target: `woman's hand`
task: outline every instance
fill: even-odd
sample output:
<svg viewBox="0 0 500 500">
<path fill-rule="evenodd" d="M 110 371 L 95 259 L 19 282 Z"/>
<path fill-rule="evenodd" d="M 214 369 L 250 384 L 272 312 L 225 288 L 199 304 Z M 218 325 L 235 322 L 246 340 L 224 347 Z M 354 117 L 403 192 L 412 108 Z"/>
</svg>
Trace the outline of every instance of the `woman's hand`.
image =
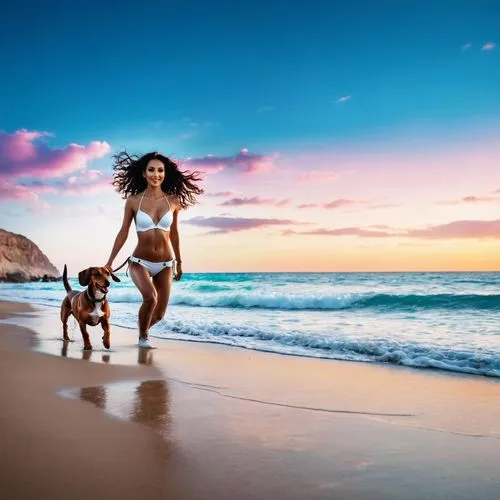
<svg viewBox="0 0 500 500">
<path fill-rule="evenodd" d="M 112 265 L 113 264 L 106 263 L 103 267 L 105 268 L 111 273 L 113 272 Z"/>
<path fill-rule="evenodd" d="M 176 260 L 176 269 L 174 277 L 174 280 L 179 281 L 182 277 L 183 274 L 182 269 L 182 262 L 177 262 Z"/>
</svg>

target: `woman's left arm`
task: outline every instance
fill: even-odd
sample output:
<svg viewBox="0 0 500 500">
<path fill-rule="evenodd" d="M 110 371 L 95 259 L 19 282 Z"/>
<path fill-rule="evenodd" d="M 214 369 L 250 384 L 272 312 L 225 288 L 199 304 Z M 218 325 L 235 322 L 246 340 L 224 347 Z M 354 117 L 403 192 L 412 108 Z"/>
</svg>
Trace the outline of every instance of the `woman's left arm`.
<svg viewBox="0 0 500 500">
<path fill-rule="evenodd" d="M 178 214 L 181 207 L 177 204 L 173 212 L 173 220 L 172 224 L 170 228 L 170 238 L 173 248 L 175 256 L 176 262 L 176 272 L 174 278 L 176 280 L 180 280 L 182 276 L 182 260 L 180 250 L 180 241 L 178 227 Z"/>
</svg>

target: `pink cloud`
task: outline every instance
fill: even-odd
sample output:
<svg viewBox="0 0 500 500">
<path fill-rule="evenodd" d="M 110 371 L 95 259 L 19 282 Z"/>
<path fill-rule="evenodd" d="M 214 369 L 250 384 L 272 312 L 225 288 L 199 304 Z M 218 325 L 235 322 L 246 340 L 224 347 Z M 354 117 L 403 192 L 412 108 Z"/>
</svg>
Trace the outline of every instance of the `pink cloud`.
<svg viewBox="0 0 500 500">
<path fill-rule="evenodd" d="M 198 216 L 191 219 L 184 221 L 184 223 L 200 227 L 205 227 L 217 229 L 214 233 L 226 233 L 247 230 L 273 226 L 298 224 L 298 221 L 279 219 L 242 218 L 232 217 L 206 217 Z"/>
<path fill-rule="evenodd" d="M 488 42 L 484 44 L 482 48 L 483 51 L 488 51 L 492 50 L 497 46 L 492 42 Z"/>
<path fill-rule="evenodd" d="M 500 219 L 496 220 L 467 220 L 455 221 L 450 223 L 427 227 L 428 228 L 409 230 L 407 236 L 416 238 L 435 239 L 450 239 L 479 238 L 483 239 L 490 238 L 500 238 Z"/>
<path fill-rule="evenodd" d="M 204 193 L 204 196 L 213 197 L 218 197 L 235 196 L 239 194 L 238 192 L 232 191 L 221 191 L 223 192 L 208 193 Z"/>
<path fill-rule="evenodd" d="M 51 208 L 49 204 L 39 198 L 38 194 L 31 189 L 21 185 L 17 185 L 10 182 L 8 180 L 0 179 L 0 202 L 5 201 L 19 201 L 28 203 L 27 210 L 35 214 L 47 213 Z"/>
<path fill-rule="evenodd" d="M 299 174 L 296 179 L 300 181 L 330 181 L 337 180 L 341 177 L 339 173 L 326 171 L 314 170 Z"/>
<path fill-rule="evenodd" d="M 370 230 L 354 227 L 345 227 L 347 228 L 330 229 L 320 228 L 308 231 L 304 231 L 298 232 L 292 230 L 284 231 L 282 234 L 286 236 L 295 234 L 304 235 L 331 236 L 348 236 L 371 237 L 383 237 L 396 236 L 398 235 L 386 232 L 387 231 Z"/>
<path fill-rule="evenodd" d="M 336 209 L 348 206 L 357 205 L 361 203 L 353 200 L 343 199 L 337 199 L 330 202 L 320 203 L 308 203 L 297 205 L 297 208 L 319 208 L 332 209 Z"/>
<path fill-rule="evenodd" d="M 16 185 L 8 181 L 0 179 L 0 200 L 23 200 L 31 202 L 36 202 L 39 198 L 37 194 L 27 187 L 20 185 Z"/>
<path fill-rule="evenodd" d="M 280 207 L 284 207 L 289 205 L 290 201 L 289 199 L 281 199 L 283 200 L 276 201 L 275 206 Z"/>
<path fill-rule="evenodd" d="M 499 201 L 499 197 L 485 196 L 467 196 L 457 200 L 452 200 L 437 202 L 437 204 L 444 205 L 470 204 L 485 203 L 495 201 Z"/>
<path fill-rule="evenodd" d="M 285 206 L 289 204 L 289 199 L 277 200 L 272 198 L 270 199 L 260 198 L 257 196 L 250 198 L 234 198 L 226 201 L 220 204 L 220 206 L 232 206 L 255 205 L 271 205 L 279 207 Z"/>
<path fill-rule="evenodd" d="M 30 176 L 37 177 L 60 177 L 85 168 L 88 162 L 94 159 L 101 158 L 107 154 L 111 149 L 108 143 L 96 141 L 90 142 L 86 147 L 73 143 L 61 149 L 51 148 L 44 143 L 36 142 L 39 138 L 50 135 L 45 132 L 29 131 L 22 129 L 10 134 L 0 131 L 0 176 L 4 178 L 14 178 Z"/>
<path fill-rule="evenodd" d="M 251 153 L 245 148 L 235 155 L 226 157 L 209 155 L 199 158 L 189 158 L 181 163 L 188 168 L 194 167 L 208 173 L 216 173 L 226 169 L 233 169 L 245 173 L 254 173 L 272 168 L 274 159 L 277 155 L 264 155 Z"/>
<path fill-rule="evenodd" d="M 397 207 L 402 205 L 390 203 L 382 203 L 370 205 L 367 205 L 368 201 L 358 201 L 346 199 L 337 199 L 330 202 L 320 203 L 309 203 L 297 205 L 297 208 L 315 208 L 336 209 L 351 206 L 361 206 L 365 205 L 369 209 L 377 209 L 392 208 Z"/>
<path fill-rule="evenodd" d="M 94 170 L 89 173 L 83 170 L 79 176 L 72 176 L 64 180 L 58 180 L 50 183 L 45 181 L 37 180 L 19 184 L 19 187 L 30 190 L 37 194 L 43 194 L 78 195 L 90 195 L 102 191 L 112 189 L 112 176 L 104 176 L 100 171 L 97 175 Z"/>
<path fill-rule="evenodd" d="M 495 239 L 500 238 L 500 219 L 495 220 L 470 220 L 454 221 L 449 223 L 431 226 L 419 229 L 409 229 L 401 231 L 390 229 L 385 230 L 386 226 L 371 226 L 372 228 L 379 227 L 382 229 L 376 231 L 355 227 L 351 227 L 332 229 L 319 228 L 314 230 L 297 232 L 289 229 L 281 234 L 288 236 L 293 234 L 304 235 L 341 236 L 348 236 L 388 238 L 393 237 L 423 239 L 487 239 L 491 238 Z"/>
<path fill-rule="evenodd" d="M 51 184 L 41 181 L 36 180 L 31 182 L 27 183 L 20 182 L 14 186 L 29 190 L 37 195 L 42 194 L 54 194 L 58 193 L 58 188 L 57 190 L 56 184 Z"/>
<path fill-rule="evenodd" d="M 478 203 L 485 202 L 494 201 L 498 200 L 498 198 L 492 197 L 483 197 L 471 196 L 467 196 L 461 200 L 465 203 Z"/>
<path fill-rule="evenodd" d="M 338 199 L 322 204 L 323 205 L 321 206 L 327 209 L 335 209 L 340 208 L 345 206 L 349 206 L 357 204 L 355 201 L 346 199 Z"/>
</svg>

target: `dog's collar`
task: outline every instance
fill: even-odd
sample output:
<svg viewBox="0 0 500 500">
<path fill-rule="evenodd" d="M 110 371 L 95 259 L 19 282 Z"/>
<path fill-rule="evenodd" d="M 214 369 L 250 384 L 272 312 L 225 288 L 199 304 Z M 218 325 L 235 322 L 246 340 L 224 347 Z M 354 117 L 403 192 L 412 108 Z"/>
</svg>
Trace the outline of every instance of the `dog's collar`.
<svg viewBox="0 0 500 500">
<path fill-rule="evenodd" d="M 86 294 L 89 300 L 94 304 L 96 304 L 104 301 L 106 297 L 105 294 L 103 298 L 98 300 L 93 297 L 89 294 L 89 289 L 87 286 L 86 293 Z"/>
</svg>

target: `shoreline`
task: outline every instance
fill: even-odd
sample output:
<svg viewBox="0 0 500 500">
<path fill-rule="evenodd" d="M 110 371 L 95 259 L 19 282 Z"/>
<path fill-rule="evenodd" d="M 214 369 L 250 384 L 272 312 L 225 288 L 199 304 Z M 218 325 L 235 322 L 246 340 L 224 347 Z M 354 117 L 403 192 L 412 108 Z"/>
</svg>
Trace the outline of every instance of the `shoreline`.
<svg viewBox="0 0 500 500">
<path fill-rule="evenodd" d="M 99 333 L 91 327 L 95 350 L 83 357 L 81 337 L 63 349 L 57 315 L 52 308 L 0 302 L 0 359 L 2 404 L 0 418 L 5 447 L 2 471 L 4 490 L 13 492 L 8 498 L 38 498 L 42 490 L 47 498 L 59 498 L 75 491 L 75 498 L 136 498 L 145 494 L 152 498 L 358 498 L 362 499 L 439 498 L 498 498 L 500 487 L 495 458 L 500 454 L 500 384 L 490 378 L 387 366 L 288 356 L 214 344 L 156 339 L 158 348 L 143 356 L 134 345 L 135 335 L 129 330 L 113 326 L 110 352 L 98 345 Z M 91 468 L 84 476 L 78 474 L 79 466 Z M 106 474 L 98 467 L 105 462 Z"/>
<path fill-rule="evenodd" d="M 416 399 L 420 400 L 425 397 L 422 390 L 408 398 L 397 382 L 399 378 L 407 380 L 410 386 L 416 388 L 420 385 L 429 390 L 432 385 L 439 384 L 445 390 L 454 391 L 462 384 L 474 387 L 484 384 L 500 397 L 500 378 L 433 368 L 424 368 L 388 363 L 375 363 L 351 360 L 341 360 L 281 353 L 208 341 L 184 340 L 153 337 L 156 349 L 150 350 L 138 349 L 134 329 L 112 325 L 112 344 L 110 350 L 105 349 L 100 342 L 100 327 L 89 327 L 89 333 L 94 342 L 92 351 L 84 351 L 81 335 L 76 327 L 69 337 L 75 340 L 68 343 L 62 342 L 58 313 L 54 314 L 54 307 L 42 305 L 29 306 L 31 312 L 44 319 L 38 331 L 38 343 L 31 348 L 36 352 L 100 364 L 127 366 L 148 365 L 156 367 L 161 374 L 166 363 L 181 377 L 195 373 L 220 385 L 227 385 L 226 375 L 217 370 L 212 373 L 201 371 L 195 365 L 207 360 L 228 360 L 234 368 L 233 376 L 242 368 L 257 363 L 265 363 L 265 375 L 272 373 L 274 364 L 288 366 L 301 373 L 300 377 L 291 372 L 289 383 L 300 386 L 305 376 L 306 383 L 317 383 L 317 375 L 319 371 L 349 380 L 350 390 L 359 395 L 358 404 L 365 389 L 363 381 L 368 380 L 373 384 L 386 384 L 390 400 L 400 400 L 413 407 Z M 238 390 L 245 384 L 270 384 L 268 380 L 254 373 L 245 372 L 241 383 L 236 376 Z M 35 322 L 27 321 L 26 326 L 35 332 Z M 10 309 L 24 303 L 12 302 L 7 304 Z M 179 358 L 165 358 L 168 352 L 175 353 Z M 113 331 L 119 332 L 119 343 L 115 343 Z M 19 317 L 25 317 L 27 310 L 25 304 Z M 339 390 L 338 384 L 330 382 L 331 388 Z M 497 415 L 500 423 L 500 407 Z M 352 413 L 364 413 L 355 409 Z M 500 436 L 500 425 L 496 433 Z M 0 300 L 0 321 L 2 302 Z M 194 356 L 195 363 L 189 358 Z"/>
<path fill-rule="evenodd" d="M 438 376 L 443 375 L 463 377 L 475 379 L 479 378 L 498 381 L 500 384 L 500 375 L 496 375 L 480 372 L 475 374 L 469 367 L 459 371 L 456 366 L 450 368 L 431 366 L 423 366 L 393 362 L 349 359 L 337 358 L 325 356 L 319 356 L 267 349 L 227 343 L 209 339 L 199 340 L 195 338 L 168 338 L 155 335 L 154 330 L 151 334 L 154 342 L 176 342 L 192 344 L 199 344 L 209 346 L 218 346 L 224 349 L 239 349 L 269 355 L 291 357 L 301 359 L 307 359 L 337 363 L 342 363 L 368 365 L 376 367 L 381 367 L 421 372 L 429 372 Z M 31 306 L 43 310 L 60 310 L 57 306 L 40 303 L 35 303 Z M 70 318 L 69 330 L 76 332 L 76 338 L 79 340 L 80 336 L 75 326 L 74 319 Z M 134 328 L 116 325 L 111 319 L 111 327 L 132 332 Z M 7 301 L 0 299 L 0 304 L 3 302 L 14 304 L 26 304 L 25 302 Z"/>
</svg>

